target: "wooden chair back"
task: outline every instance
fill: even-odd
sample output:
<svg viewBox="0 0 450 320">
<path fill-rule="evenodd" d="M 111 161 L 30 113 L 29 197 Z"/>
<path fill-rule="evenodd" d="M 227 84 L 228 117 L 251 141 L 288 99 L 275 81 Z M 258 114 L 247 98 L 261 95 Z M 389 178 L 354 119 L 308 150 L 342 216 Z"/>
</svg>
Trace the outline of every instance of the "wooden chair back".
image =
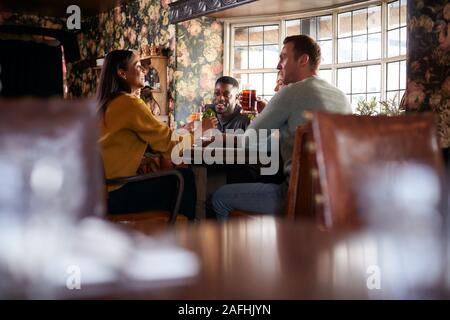
<svg viewBox="0 0 450 320">
<path fill-rule="evenodd" d="M 397 188 L 405 188 L 404 192 L 416 194 L 414 201 L 428 200 L 421 196 L 420 188 L 425 188 L 425 181 L 418 181 L 418 175 L 423 174 L 431 184 L 435 181 L 438 185 L 431 185 L 441 192 L 439 207 L 443 204 L 445 190 L 444 186 L 445 172 L 441 151 L 438 146 L 435 122 L 433 114 L 410 115 L 393 117 L 344 115 L 327 113 L 315 113 L 312 122 L 312 130 L 316 147 L 320 186 L 323 192 L 324 222 L 327 227 L 349 227 L 359 225 L 366 218 L 365 213 L 375 207 L 385 208 L 378 213 L 394 211 L 393 205 L 398 204 L 397 208 L 407 208 L 408 204 L 404 203 L 407 195 L 397 192 Z M 396 213 L 386 217 L 394 219 Z M 372 201 L 376 195 L 379 201 Z"/>
</svg>

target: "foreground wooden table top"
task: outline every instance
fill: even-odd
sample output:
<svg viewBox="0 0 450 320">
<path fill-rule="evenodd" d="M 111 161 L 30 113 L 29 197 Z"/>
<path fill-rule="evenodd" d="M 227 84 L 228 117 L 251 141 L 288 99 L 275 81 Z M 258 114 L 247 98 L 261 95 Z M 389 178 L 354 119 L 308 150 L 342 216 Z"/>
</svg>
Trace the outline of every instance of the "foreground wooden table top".
<svg viewBox="0 0 450 320">
<path fill-rule="evenodd" d="M 225 224 L 206 222 L 198 225 L 180 226 L 166 235 L 180 245 L 196 253 L 200 258 L 201 270 L 197 276 L 182 281 L 159 283 L 151 286 L 143 285 L 138 288 L 126 287 L 115 287 L 100 294 L 101 298 L 154 299 L 358 299 L 408 299 L 423 298 L 428 299 L 449 298 L 448 262 L 446 254 L 446 235 L 422 230 L 412 233 L 355 230 L 342 232 L 321 231 L 311 223 L 295 223 L 270 217 L 252 219 L 238 219 Z M 152 229 L 143 222 L 136 227 L 144 232 Z"/>
</svg>

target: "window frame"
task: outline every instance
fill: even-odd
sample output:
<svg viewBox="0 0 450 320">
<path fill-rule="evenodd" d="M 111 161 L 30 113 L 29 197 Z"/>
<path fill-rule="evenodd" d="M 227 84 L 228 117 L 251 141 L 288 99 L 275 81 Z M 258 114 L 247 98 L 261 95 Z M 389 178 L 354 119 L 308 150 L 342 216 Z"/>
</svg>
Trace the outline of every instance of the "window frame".
<svg viewBox="0 0 450 320">
<path fill-rule="evenodd" d="M 337 86 L 337 70 L 343 68 L 349 68 L 374 65 L 380 65 L 381 72 L 380 95 L 380 100 L 385 102 L 387 94 L 387 65 L 392 62 L 398 62 L 407 60 L 408 54 L 408 49 L 405 54 L 392 57 L 388 57 L 387 43 L 388 25 L 388 4 L 396 0 L 372 0 L 355 4 L 345 5 L 338 5 L 318 10 L 311 10 L 287 15 L 229 18 L 221 19 L 224 23 L 224 75 L 229 75 L 239 73 L 264 73 L 277 72 L 277 69 L 239 69 L 233 70 L 234 66 L 234 28 L 271 25 L 279 25 L 279 48 L 282 49 L 282 42 L 286 36 L 286 21 L 290 20 L 317 17 L 328 15 L 332 15 L 332 64 L 321 64 L 319 69 L 326 69 L 331 70 L 331 77 L 333 84 Z M 381 55 L 379 59 L 375 59 L 350 62 L 338 63 L 338 14 L 371 7 L 381 5 Z M 406 47 L 408 43 L 408 39 L 406 39 Z M 398 88 L 400 92 L 405 90 Z"/>
</svg>

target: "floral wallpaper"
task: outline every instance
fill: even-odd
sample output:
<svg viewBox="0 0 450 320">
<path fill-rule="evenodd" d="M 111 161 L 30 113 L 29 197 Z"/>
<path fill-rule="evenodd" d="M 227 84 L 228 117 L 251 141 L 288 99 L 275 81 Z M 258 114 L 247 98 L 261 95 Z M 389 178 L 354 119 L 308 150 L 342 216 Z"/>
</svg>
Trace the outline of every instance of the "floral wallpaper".
<svg viewBox="0 0 450 320">
<path fill-rule="evenodd" d="M 169 24 L 168 13 L 168 5 L 171 0 L 135 0 L 121 5 L 109 11 L 83 20 L 79 40 L 81 59 L 93 59 L 103 56 L 113 49 L 138 49 L 142 46 L 149 44 L 154 44 L 162 48 L 169 59 L 168 81 L 170 94 L 175 102 L 174 107 L 176 120 L 184 120 L 191 111 L 192 107 L 201 103 L 210 101 L 215 80 L 222 74 L 223 42 L 223 24 L 211 18 L 196 19 L 176 25 Z M 91 97 L 95 95 L 97 79 L 96 71 L 92 69 L 79 69 L 75 64 L 67 64 L 67 80 L 69 88 L 69 95 L 73 97 Z M 51 17 L 42 17 L 31 15 L 22 15 L 11 13 L 0 13 L 0 23 L 7 23 L 40 26 L 51 28 L 61 28 L 65 26 L 65 20 Z"/>
<path fill-rule="evenodd" d="M 177 68 L 175 72 L 175 85 L 177 93 L 175 117 L 177 121 L 184 121 L 194 107 L 199 107 L 203 103 L 207 104 L 212 102 L 212 96 L 216 79 L 222 75 L 223 69 L 223 25 L 215 20 L 207 17 L 186 21 L 177 25 L 177 52 Z"/>
<path fill-rule="evenodd" d="M 82 32 L 79 36 L 80 53 L 82 59 L 93 59 L 104 56 L 109 52 L 116 49 L 137 49 L 152 43 L 164 49 L 169 58 L 169 68 L 174 69 L 176 64 L 175 59 L 175 25 L 169 25 L 168 8 L 169 0 L 140 0 L 126 3 L 107 12 L 91 17 L 86 18 L 82 23 Z M 93 96 L 96 90 L 97 74 L 93 69 L 79 70 L 68 68 L 69 79 L 68 80 L 70 91 L 73 96 Z M 169 86 L 173 93 L 173 78 L 168 78 Z M 169 76 L 174 74 L 169 72 Z"/>
<path fill-rule="evenodd" d="M 408 14 L 409 18 L 408 27 L 408 76 L 406 100 L 406 107 L 408 112 L 434 111 L 438 117 L 438 130 L 440 145 L 444 148 L 450 147 L 450 32 L 450 4 L 448 0 L 436 0 L 432 1 L 416 0 L 409 0 L 408 5 Z"/>
</svg>

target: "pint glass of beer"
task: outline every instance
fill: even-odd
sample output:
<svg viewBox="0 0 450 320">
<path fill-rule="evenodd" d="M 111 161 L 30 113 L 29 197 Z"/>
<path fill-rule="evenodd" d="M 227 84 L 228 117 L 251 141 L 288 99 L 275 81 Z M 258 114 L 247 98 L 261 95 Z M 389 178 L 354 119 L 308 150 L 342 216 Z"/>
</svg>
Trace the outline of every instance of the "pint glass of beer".
<svg viewBox="0 0 450 320">
<path fill-rule="evenodd" d="M 256 107 L 257 103 L 256 98 L 256 90 L 251 87 L 253 86 L 249 85 L 245 85 L 241 94 L 242 98 L 241 103 L 242 101 L 242 109 L 243 113 L 255 113 L 256 111 Z"/>
</svg>

